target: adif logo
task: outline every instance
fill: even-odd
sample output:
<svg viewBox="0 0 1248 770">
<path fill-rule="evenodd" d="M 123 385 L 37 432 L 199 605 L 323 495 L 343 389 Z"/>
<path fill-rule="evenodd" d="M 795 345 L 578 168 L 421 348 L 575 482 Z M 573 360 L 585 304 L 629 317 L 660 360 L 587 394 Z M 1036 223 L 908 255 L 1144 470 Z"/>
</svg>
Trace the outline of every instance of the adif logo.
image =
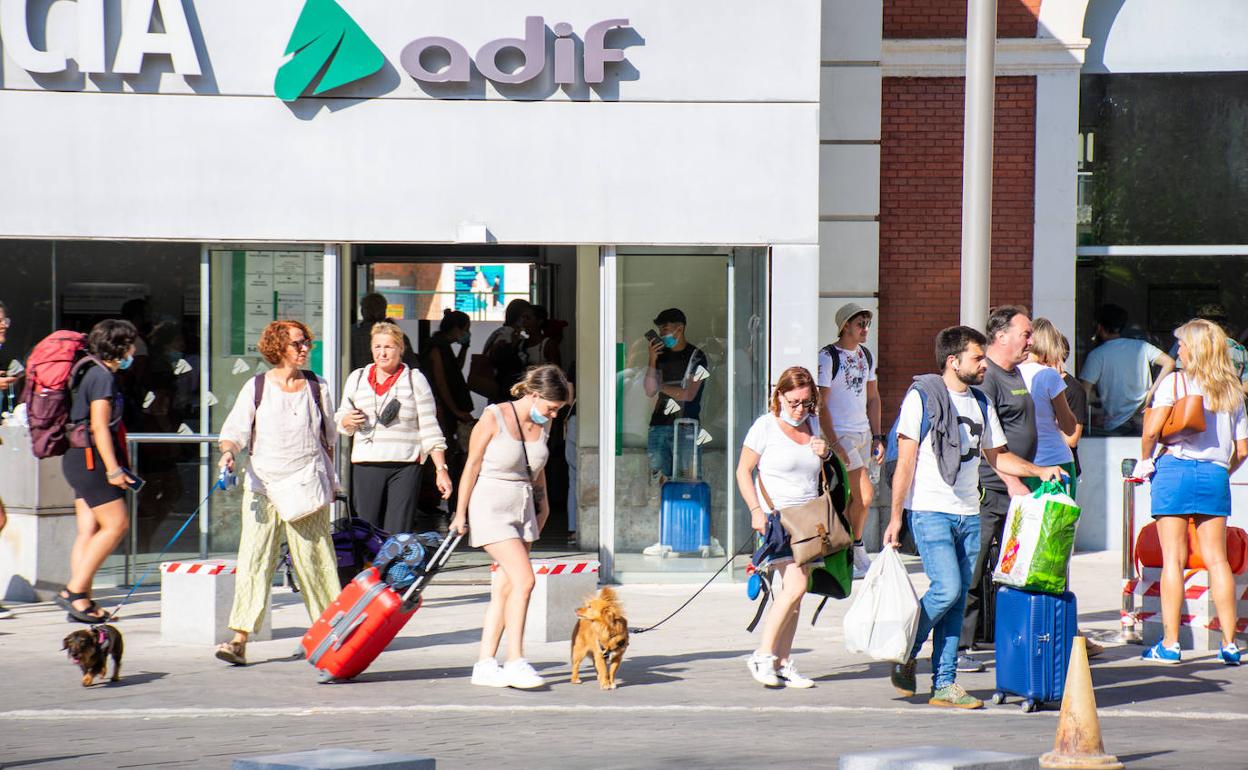
<svg viewBox="0 0 1248 770">
<path fill-rule="evenodd" d="M 367 77 L 381 70 L 385 63 L 385 56 L 346 11 L 333 0 L 307 0 L 299 16 L 284 53 L 291 57 L 278 69 L 274 84 L 275 94 L 284 101 L 296 101 L 316 81 L 312 94 L 317 95 Z"/>
</svg>

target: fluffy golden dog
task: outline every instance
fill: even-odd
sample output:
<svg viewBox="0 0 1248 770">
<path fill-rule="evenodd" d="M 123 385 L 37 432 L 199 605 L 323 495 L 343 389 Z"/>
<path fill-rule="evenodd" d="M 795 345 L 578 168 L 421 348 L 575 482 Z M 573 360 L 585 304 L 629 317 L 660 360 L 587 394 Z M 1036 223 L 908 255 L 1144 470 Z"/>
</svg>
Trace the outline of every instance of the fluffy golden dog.
<svg viewBox="0 0 1248 770">
<path fill-rule="evenodd" d="M 103 624 L 72 632 L 63 639 L 63 650 L 67 651 L 69 659 L 80 667 L 83 673 L 82 682 L 83 687 L 91 686 L 96 678 L 103 679 L 106 673 L 108 659 L 112 658 L 113 666 L 111 681 L 119 681 L 120 664 L 123 652 L 123 639 L 121 633 L 113 625 Z"/>
<path fill-rule="evenodd" d="M 576 611 L 577 620 L 573 630 L 571 649 L 571 683 L 577 684 L 581 682 L 579 672 L 581 664 L 586 656 L 592 654 L 599 684 L 603 690 L 614 689 L 617 685 L 615 678 L 629 641 L 627 621 L 613 589 L 605 586 Z"/>
</svg>

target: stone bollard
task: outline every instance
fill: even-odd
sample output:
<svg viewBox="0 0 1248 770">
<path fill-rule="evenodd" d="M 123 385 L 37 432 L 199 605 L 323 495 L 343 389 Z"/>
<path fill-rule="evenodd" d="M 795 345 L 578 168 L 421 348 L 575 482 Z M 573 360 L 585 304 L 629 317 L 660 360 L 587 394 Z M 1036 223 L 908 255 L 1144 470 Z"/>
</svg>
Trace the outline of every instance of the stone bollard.
<svg viewBox="0 0 1248 770">
<path fill-rule="evenodd" d="M 213 645 L 231 639 L 233 634 L 227 626 L 233 602 L 236 573 L 236 562 L 223 560 L 194 560 L 161 563 L 161 639 L 166 642 L 202 645 Z M 271 639 L 271 610 L 266 610 L 260 629 L 248 638 L 252 641 L 266 641 Z"/>
<path fill-rule="evenodd" d="M 569 641 L 576 621 L 575 611 L 597 590 L 599 567 L 599 561 L 532 560 L 536 580 L 526 619 L 524 638 L 526 642 L 546 642 Z M 492 567 L 492 583 L 498 578 L 498 566 L 496 562 Z"/>
</svg>

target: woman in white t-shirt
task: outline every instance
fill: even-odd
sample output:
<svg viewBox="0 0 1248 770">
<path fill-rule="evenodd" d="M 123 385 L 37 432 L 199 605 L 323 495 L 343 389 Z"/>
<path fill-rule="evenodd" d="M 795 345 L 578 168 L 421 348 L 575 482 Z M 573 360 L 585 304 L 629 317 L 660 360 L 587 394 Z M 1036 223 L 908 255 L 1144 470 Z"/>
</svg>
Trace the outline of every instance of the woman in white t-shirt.
<svg viewBox="0 0 1248 770">
<path fill-rule="evenodd" d="M 791 367 L 782 373 L 772 394 L 769 411 L 758 418 L 747 433 L 736 473 L 738 488 L 751 513 L 752 526 L 759 534 L 765 530 L 769 509 L 777 510 L 805 503 L 819 496 L 822 464 L 830 454 L 830 447 L 818 434 L 818 402 L 813 375 L 804 367 Z M 764 623 L 759 646 L 746 662 L 753 679 L 766 686 L 813 687 L 813 681 L 799 674 L 791 658 L 791 651 L 800 612 L 800 604 L 808 583 L 808 569 L 793 562 L 791 550 L 770 561 L 771 566 L 780 573 L 782 586 Z M 758 486 L 753 475 L 758 468 Z"/>
<path fill-rule="evenodd" d="M 1183 574 L 1188 556 L 1188 518 L 1194 519 L 1201 557 L 1208 571 L 1210 587 L 1225 641 L 1218 655 L 1226 665 L 1240 665 L 1241 653 L 1234 639 L 1237 617 L 1233 578 L 1226 554 L 1227 519 L 1231 513 L 1230 476 L 1248 457 L 1248 427 L 1240 381 L 1231 364 L 1225 333 L 1215 324 L 1197 318 L 1176 330 L 1183 371 L 1170 373 L 1158 384 L 1152 408 L 1146 418 L 1136 476 L 1151 477 L 1151 512 L 1156 521 L 1163 558 L 1161 589 L 1163 639 L 1143 653 L 1143 659 L 1176 664 L 1182 659 L 1178 639 L 1180 613 L 1185 591 Z M 1179 438 L 1167 444 L 1154 462 L 1153 456 L 1165 423 L 1176 403 L 1187 395 L 1200 395 L 1203 399 L 1205 430 Z"/>
<path fill-rule="evenodd" d="M 1040 467 L 1060 466 L 1068 477 L 1067 492 L 1074 499 L 1076 491 L 1076 477 L 1073 453 L 1063 436 L 1075 433 L 1078 423 L 1065 396 L 1066 384 L 1058 367 L 1062 361 L 1062 338 L 1060 332 L 1046 318 L 1038 318 L 1033 323 L 1032 344 L 1029 359 L 1018 366 L 1034 403 L 1037 446 L 1033 462 Z"/>
</svg>

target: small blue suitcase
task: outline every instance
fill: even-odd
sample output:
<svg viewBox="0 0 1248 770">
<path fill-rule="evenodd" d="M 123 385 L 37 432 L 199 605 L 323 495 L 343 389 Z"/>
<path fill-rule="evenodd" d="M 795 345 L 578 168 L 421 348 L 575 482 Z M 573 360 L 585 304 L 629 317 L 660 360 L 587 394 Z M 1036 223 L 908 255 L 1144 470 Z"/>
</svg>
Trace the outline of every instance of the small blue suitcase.
<svg viewBox="0 0 1248 770">
<path fill-rule="evenodd" d="M 673 464 L 672 475 L 682 477 L 665 482 L 661 488 L 660 543 L 671 548 L 673 553 L 685 553 L 698 552 L 709 547 L 711 539 L 710 526 L 711 493 L 709 485 L 699 479 L 699 458 L 696 443 L 699 431 L 698 420 L 683 418 L 675 421 L 673 435 Z M 682 446 L 690 456 L 687 462 L 682 461 Z"/>
<path fill-rule="evenodd" d="M 1069 590 L 1060 596 L 1026 591 L 1003 586 L 997 591 L 995 614 L 996 689 L 992 698 L 994 705 L 1004 702 L 1007 693 L 1023 697 L 1023 712 L 1035 711 L 1042 703 L 1060 700 L 1063 696 L 1073 637 L 1077 632 L 1077 599 Z"/>
</svg>

